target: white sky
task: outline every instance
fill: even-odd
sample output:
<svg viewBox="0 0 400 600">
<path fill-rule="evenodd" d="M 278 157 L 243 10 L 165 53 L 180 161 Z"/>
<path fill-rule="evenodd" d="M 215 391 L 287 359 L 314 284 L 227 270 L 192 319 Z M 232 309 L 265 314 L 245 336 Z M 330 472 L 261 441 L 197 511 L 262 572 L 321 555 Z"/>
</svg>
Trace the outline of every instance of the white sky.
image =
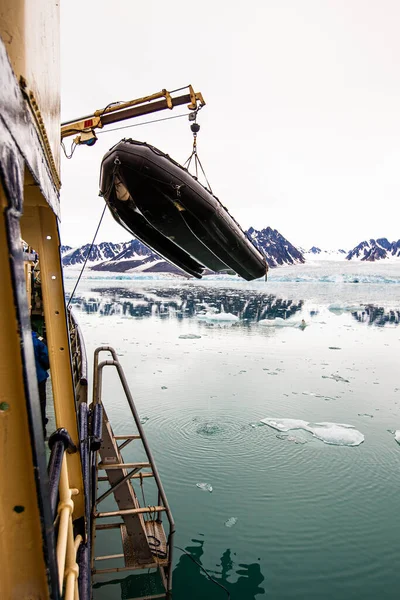
<svg viewBox="0 0 400 600">
<path fill-rule="evenodd" d="M 191 4 L 184 0 L 111 0 L 64 0 L 61 4 L 62 52 L 62 120 L 86 115 L 114 101 L 132 99 L 166 88 L 170 90 L 189 84 L 203 93 L 207 106 L 200 112 L 199 155 L 215 194 L 244 228 L 276 227 L 294 245 L 349 249 L 366 238 L 386 236 L 391 241 L 400 237 L 400 75 L 400 4 L 398 0 L 209 0 Z M 72 160 L 62 160 L 62 242 L 75 246 L 91 241 L 104 204 L 97 194 L 101 158 L 110 147 L 124 137 L 132 137 L 155 145 L 181 163 L 191 154 L 192 135 L 186 118 L 100 135 L 96 147 L 78 147 Z M 96 242 L 129 240 L 128 234 L 114 222 L 107 212 Z M 183 107 L 146 118 L 161 118 L 181 114 Z"/>
</svg>

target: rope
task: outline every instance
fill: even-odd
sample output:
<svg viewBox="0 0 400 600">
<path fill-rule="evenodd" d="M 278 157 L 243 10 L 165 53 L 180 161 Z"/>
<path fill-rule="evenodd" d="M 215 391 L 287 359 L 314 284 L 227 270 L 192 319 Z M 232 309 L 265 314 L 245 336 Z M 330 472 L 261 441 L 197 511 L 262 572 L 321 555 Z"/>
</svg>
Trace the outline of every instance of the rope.
<svg viewBox="0 0 400 600">
<path fill-rule="evenodd" d="M 198 167 L 199 165 L 207 184 L 209 191 L 213 194 L 212 189 L 198 155 L 197 146 L 197 134 L 200 128 L 196 121 L 199 108 L 193 112 L 189 114 L 195 116 L 190 120 L 194 121 L 191 127 L 193 134 L 193 149 L 191 154 L 185 162 L 183 166 L 188 172 L 193 158 L 194 156 L 195 174 L 196 179 L 198 179 Z"/>
<path fill-rule="evenodd" d="M 102 222 L 107 206 L 107 204 L 105 204 L 95 233 L 91 244 L 80 273 L 69 300 L 67 305 L 67 309 L 68 309 L 72 300 L 82 275 L 87 263 L 88 259 L 93 247 L 96 238 Z"/>
<path fill-rule="evenodd" d="M 149 124 L 156 123 L 173 119 L 176 119 L 188 116 L 191 113 L 187 113 L 180 115 L 176 115 L 164 118 L 147 121 L 119 127 L 105 130 L 96 132 L 96 135 L 100 135 L 102 134 L 120 130 L 125 129 L 136 127 Z"/>
<path fill-rule="evenodd" d="M 227 588 L 213 578 L 203 566 L 190 555 L 187 551 L 182 548 L 178 546 L 173 547 L 177 549 L 184 553 L 205 573 L 209 580 L 213 582 L 215 584 L 220 587 L 226 592 L 228 599 L 229 600 L 231 599 L 230 593 Z"/>
</svg>

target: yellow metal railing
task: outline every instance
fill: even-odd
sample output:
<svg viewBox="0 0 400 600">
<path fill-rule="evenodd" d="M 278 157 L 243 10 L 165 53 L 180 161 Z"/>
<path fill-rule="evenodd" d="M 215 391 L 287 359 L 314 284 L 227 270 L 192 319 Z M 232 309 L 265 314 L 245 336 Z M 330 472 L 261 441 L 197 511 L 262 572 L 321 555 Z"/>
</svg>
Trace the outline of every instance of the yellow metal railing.
<svg viewBox="0 0 400 600">
<path fill-rule="evenodd" d="M 61 595 L 65 584 L 64 600 L 79 600 L 78 582 L 79 570 L 76 558 L 78 549 L 82 541 L 82 535 L 77 535 L 74 539 L 72 517 L 74 509 L 73 497 L 79 494 L 78 490 L 74 488 L 70 488 L 68 474 L 68 469 L 65 455 L 64 455 L 62 464 L 59 489 L 58 517 L 59 521 L 57 543 L 56 548 L 59 578 L 60 593 Z"/>
</svg>

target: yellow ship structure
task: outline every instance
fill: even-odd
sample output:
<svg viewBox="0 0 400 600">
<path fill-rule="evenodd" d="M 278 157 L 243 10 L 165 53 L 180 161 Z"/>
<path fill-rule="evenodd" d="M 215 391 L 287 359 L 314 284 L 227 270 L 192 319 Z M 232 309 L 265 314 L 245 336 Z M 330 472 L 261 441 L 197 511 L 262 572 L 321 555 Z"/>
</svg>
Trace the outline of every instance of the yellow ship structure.
<svg viewBox="0 0 400 600">
<path fill-rule="evenodd" d="M 158 588 L 136 597 L 141 600 L 172 597 L 172 572 L 175 525 L 164 489 L 121 364 L 113 348 L 104 345 L 95 351 L 92 364 L 93 381 L 89 381 L 87 357 L 82 333 L 72 311 L 66 306 L 60 252 L 60 148 L 64 138 L 73 137 L 72 148 L 79 144 L 94 145 L 97 130 L 121 121 L 186 104 L 193 122 L 205 99 L 190 86 L 170 92 L 166 90 L 123 103 L 116 103 L 69 122 L 60 124 L 59 2 L 52 0 L 0 0 L 0 357 L 0 596 L 2 600 L 91 600 L 95 579 L 117 573 L 154 571 L 158 578 Z M 47 441 L 43 425 L 32 331 L 32 323 L 47 340 L 55 423 Z M 185 261 L 199 260 L 196 269 L 203 270 L 202 255 L 213 261 L 216 243 L 211 234 L 204 235 L 198 221 L 197 239 L 190 237 L 176 249 L 171 233 L 157 234 L 161 252 L 173 247 L 172 257 L 185 254 Z M 108 400 L 103 388 L 103 370 L 115 369 L 132 425 L 130 430 L 116 436 L 107 414 Z M 267 269 L 264 257 L 254 247 L 232 218 L 227 237 L 232 249 L 252 247 L 250 255 L 242 259 L 246 279 L 261 276 Z M 184 199 L 188 186 L 175 184 L 170 194 L 158 194 L 178 224 L 191 218 L 195 197 Z M 104 198 L 113 212 L 128 210 L 135 217 L 140 211 L 126 186 L 121 169 L 112 179 L 114 188 Z M 155 223 L 165 220 L 154 208 L 152 226 L 141 214 L 140 227 L 154 237 Z M 104 555 L 99 552 L 116 533 L 120 551 Z M 221 247 L 225 239 L 216 227 L 216 218 L 210 217 Z M 197 123 L 191 125 L 194 136 L 193 157 L 196 151 Z M 212 197 L 219 218 L 224 208 Z M 251 260 L 257 260 L 257 274 L 251 272 Z M 178 178 L 186 171 L 173 163 Z"/>
<path fill-rule="evenodd" d="M 94 359 L 93 397 L 89 401 L 87 359 L 82 335 L 71 311 L 66 309 L 60 253 L 59 219 L 60 215 L 60 139 L 74 135 L 74 144 L 95 142 L 95 129 L 110 123 L 184 104 L 194 109 L 203 99 L 190 87 L 185 94 L 174 96 L 165 91 L 104 110 L 60 126 L 59 2 L 47 0 L 1 0 L 0 5 L 0 273 L 0 350 L 1 354 L 0 417 L 0 534 L 1 559 L 0 595 L 3 600 L 88 599 L 92 597 L 93 578 L 96 574 L 153 569 L 159 573 L 162 592 L 145 598 L 170 598 L 172 586 L 172 555 L 174 523 L 164 490 L 121 366 L 113 349 L 106 347 L 97 349 Z M 47 452 L 42 423 L 31 329 L 33 316 L 45 334 L 48 348 L 56 428 L 50 435 Z M 133 429 L 124 435 L 114 435 L 103 404 L 102 374 L 105 367 L 116 368 L 132 419 Z M 111 530 L 120 531 L 121 551 L 107 556 L 95 556 L 95 539 Z M 154 500 L 139 504 L 137 490 L 151 479 L 156 493 Z M 123 449 L 131 443 L 142 447 L 141 460 L 126 462 Z M 114 510 L 102 510 L 105 498 L 114 502 Z"/>
</svg>

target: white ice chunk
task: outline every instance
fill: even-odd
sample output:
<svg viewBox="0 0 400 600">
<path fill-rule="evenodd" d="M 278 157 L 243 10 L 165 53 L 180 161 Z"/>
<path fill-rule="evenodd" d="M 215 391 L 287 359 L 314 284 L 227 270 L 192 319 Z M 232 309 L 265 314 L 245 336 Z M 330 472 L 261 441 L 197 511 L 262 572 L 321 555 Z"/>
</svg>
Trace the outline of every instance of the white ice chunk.
<svg viewBox="0 0 400 600">
<path fill-rule="evenodd" d="M 179 336 L 179 339 L 200 339 L 201 337 L 201 335 L 192 334 L 188 333 L 190 334 L 183 334 Z"/>
<path fill-rule="evenodd" d="M 336 312 L 341 313 L 346 311 L 351 312 L 356 312 L 364 309 L 363 308 L 363 307 L 359 305 L 343 304 L 337 303 L 333 303 L 328 306 L 328 310 L 332 312 Z"/>
<path fill-rule="evenodd" d="M 208 483 L 197 483 L 196 486 L 203 491 L 207 491 L 211 493 L 213 491 L 213 487 Z"/>
<path fill-rule="evenodd" d="M 235 517 L 231 517 L 225 521 L 225 526 L 229 528 L 233 527 L 236 524 L 238 519 Z"/>
<path fill-rule="evenodd" d="M 333 423 L 319 423 L 314 425 L 311 429 L 313 435 L 325 443 L 328 444 L 346 446 L 358 446 L 363 442 L 365 438 L 363 434 L 349 425 Z"/>
<path fill-rule="evenodd" d="M 346 446 L 357 446 L 361 444 L 365 438 L 363 434 L 352 426 L 348 424 L 327 422 L 313 423 L 302 420 L 290 419 L 277 419 L 266 418 L 261 420 L 261 422 L 271 427 L 280 431 L 287 431 L 301 429 L 310 432 L 313 436 L 327 444 Z M 399 431 L 399 444 L 400 442 L 400 429 Z"/>
<path fill-rule="evenodd" d="M 258 324 L 262 326 L 273 327 L 290 327 L 305 328 L 308 324 L 303 320 L 299 321 L 294 319 L 285 319 L 278 317 L 272 319 L 259 319 Z"/>
<path fill-rule="evenodd" d="M 258 321 L 258 324 L 263 326 L 276 327 L 290 327 L 294 326 L 299 325 L 298 322 L 291 322 L 288 320 L 278 317 L 274 319 L 262 319 Z"/>
<path fill-rule="evenodd" d="M 201 315 L 201 318 L 205 320 L 214 321 L 228 321 L 232 322 L 240 320 L 239 319 L 239 317 L 233 314 L 229 313 L 222 312 L 218 313 L 207 312 L 205 315 Z"/>
<path fill-rule="evenodd" d="M 395 433 L 395 438 L 396 442 L 400 444 L 400 430 L 396 430 Z"/>
<path fill-rule="evenodd" d="M 309 431 L 307 422 L 302 420 L 290 419 L 283 418 L 281 419 L 276 419 L 266 418 L 261 420 L 261 422 L 273 428 L 284 432 L 296 429 L 303 429 Z"/>
</svg>

